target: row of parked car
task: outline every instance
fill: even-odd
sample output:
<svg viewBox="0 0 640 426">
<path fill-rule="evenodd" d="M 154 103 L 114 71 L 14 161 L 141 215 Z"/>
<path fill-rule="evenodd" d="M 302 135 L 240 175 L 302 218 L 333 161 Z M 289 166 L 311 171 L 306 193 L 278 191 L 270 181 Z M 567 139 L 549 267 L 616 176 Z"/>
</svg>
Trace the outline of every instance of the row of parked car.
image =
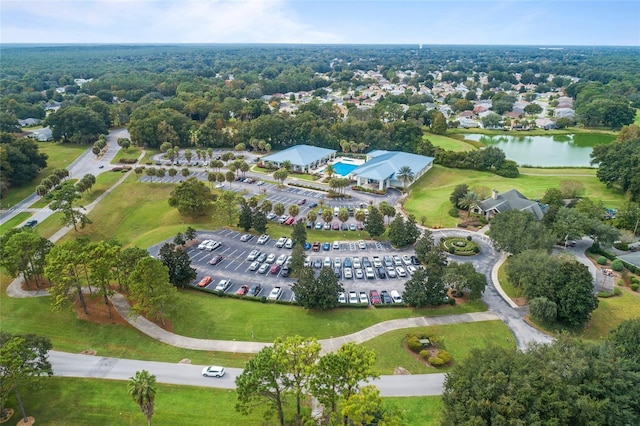
<svg viewBox="0 0 640 426">
<path fill-rule="evenodd" d="M 384 303 L 403 303 L 403 300 L 398 291 L 392 290 L 390 293 L 383 289 L 379 294 L 377 290 L 370 290 L 368 297 L 366 292 L 362 291 L 358 293 L 355 291 L 350 291 L 347 299 L 347 295 L 343 292 L 340 292 L 338 296 L 338 303 L 363 304 L 367 304 L 371 303 L 372 305 Z"/>
<path fill-rule="evenodd" d="M 291 261 L 291 256 L 284 254 L 282 254 L 276 258 L 274 252 L 269 254 L 256 249 L 253 249 L 245 259 L 252 262 L 249 268 L 250 271 L 256 271 L 261 274 L 266 274 L 268 270 L 271 274 L 276 275 L 282 271 L 282 277 L 288 277 L 289 273 L 289 264 Z"/>
<path fill-rule="evenodd" d="M 409 273 L 413 274 L 421 267 L 418 259 L 414 256 L 395 256 L 385 256 L 381 258 L 378 256 L 373 256 L 372 262 L 367 256 L 360 257 L 346 257 L 344 259 L 337 257 L 332 260 L 328 255 L 323 259 L 320 257 L 313 258 L 309 257 L 305 259 L 305 266 L 310 266 L 317 269 L 325 267 L 332 268 L 337 278 L 353 279 L 351 278 L 361 279 L 365 278 L 370 279 L 380 278 L 378 279 L 394 278 L 398 277 L 403 278 Z"/>
<path fill-rule="evenodd" d="M 198 245 L 198 249 L 201 250 L 213 251 L 221 247 L 223 245 L 219 242 L 214 240 L 208 240 L 208 239 L 203 241 Z"/>
</svg>

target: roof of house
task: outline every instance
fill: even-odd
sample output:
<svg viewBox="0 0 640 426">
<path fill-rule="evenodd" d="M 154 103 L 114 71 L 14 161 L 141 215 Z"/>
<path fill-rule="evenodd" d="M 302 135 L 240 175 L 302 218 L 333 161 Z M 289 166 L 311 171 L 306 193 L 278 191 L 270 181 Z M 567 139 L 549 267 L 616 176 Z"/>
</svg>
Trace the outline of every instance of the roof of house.
<svg viewBox="0 0 640 426">
<path fill-rule="evenodd" d="M 435 160 L 431 157 L 397 151 L 374 150 L 366 155 L 370 160 L 352 171 L 352 174 L 361 177 L 380 181 L 389 178 L 394 178 L 396 173 L 404 166 L 409 166 L 415 175 Z"/>
<path fill-rule="evenodd" d="M 534 214 L 538 219 L 542 219 L 544 215 L 543 207 L 536 201 L 531 201 L 518 191 L 514 189 L 502 193 L 498 193 L 496 197 L 491 197 L 479 203 L 479 207 L 484 211 L 494 210 L 499 213 L 515 209 L 523 211 L 528 211 Z"/>
<path fill-rule="evenodd" d="M 305 167 L 313 163 L 336 153 L 338 151 L 331 149 L 323 148 L 307 145 L 297 145 L 281 151 L 261 158 L 265 161 L 277 163 L 281 163 L 285 161 L 290 161 L 295 166 Z"/>
</svg>

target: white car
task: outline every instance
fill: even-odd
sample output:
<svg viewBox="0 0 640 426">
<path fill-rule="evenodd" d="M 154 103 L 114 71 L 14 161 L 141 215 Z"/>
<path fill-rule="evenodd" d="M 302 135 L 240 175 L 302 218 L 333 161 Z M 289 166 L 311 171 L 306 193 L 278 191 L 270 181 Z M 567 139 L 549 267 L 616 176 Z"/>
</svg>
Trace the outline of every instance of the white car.
<svg viewBox="0 0 640 426">
<path fill-rule="evenodd" d="M 359 248 L 363 250 L 367 248 L 366 244 L 364 240 L 360 240 L 359 242 L 358 240 L 358 244 Z"/>
<path fill-rule="evenodd" d="M 219 281 L 220 282 L 216 285 L 215 290 L 218 291 L 225 291 L 232 285 L 231 280 L 223 279 Z"/>
<path fill-rule="evenodd" d="M 341 303 L 346 303 L 346 299 L 345 294 L 344 292 L 340 292 L 338 296 L 338 302 Z"/>
<path fill-rule="evenodd" d="M 266 263 L 271 264 L 276 260 L 276 255 L 274 253 L 270 253 L 267 257 L 265 261 Z"/>
<path fill-rule="evenodd" d="M 372 267 L 367 267 L 365 270 L 365 272 L 367 279 L 374 279 L 375 277 L 374 271 Z"/>
<path fill-rule="evenodd" d="M 220 247 L 221 245 L 221 243 L 216 241 L 210 241 L 207 245 L 205 250 L 212 251 Z"/>
<path fill-rule="evenodd" d="M 395 266 L 403 266 L 402 261 L 399 256 L 395 255 L 392 258 L 393 262 Z"/>
<path fill-rule="evenodd" d="M 326 256 L 323 263 L 323 267 L 331 267 L 332 261 L 331 263 L 331 258 L 327 256 L 327 258 Z"/>
<path fill-rule="evenodd" d="M 364 274 L 362 270 L 363 269 L 355 269 L 354 272 L 356 279 L 362 279 L 364 278 Z"/>
<path fill-rule="evenodd" d="M 207 245 L 213 240 L 204 240 L 198 245 L 198 249 L 201 250 L 203 250 L 207 248 Z"/>
<path fill-rule="evenodd" d="M 414 274 L 417 270 L 416 266 L 410 265 L 406 267 L 407 271 L 412 274 Z"/>
<path fill-rule="evenodd" d="M 257 273 L 264 274 L 269 270 L 270 266 L 268 263 L 263 263 L 259 268 Z"/>
<path fill-rule="evenodd" d="M 263 245 L 268 241 L 270 237 L 266 234 L 262 234 L 257 241 L 257 244 Z"/>
<path fill-rule="evenodd" d="M 278 239 L 275 245 L 278 248 L 283 248 L 287 240 L 287 238 L 283 236 Z"/>
<path fill-rule="evenodd" d="M 281 287 L 274 287 L 276 288 L 272 289 L 267 298 L 269 299 L 267 300 L 277 300 L 280 298 L 281 294 Z"/>
<path fill-rule="evenodd" d="M 334 268 L 341 268 L 342 264 L 342 262 L 340 258 L 336 257 L 334 260 Z"/>
<path fill-rule="evenodd" d="M 225 186 L 224 185 L 223 183 L 219 183 L 215 185 L 215 188 L 217 189 L 221 189 Z"/>
<path fill-rule="evenodd" d="M 361 269 L 361 263 L 359 258 L 358 257 L 354 257 L 352 262 L 354 270 L 355 269 Z"/>
<path fill-rule="evenodd" d="M 250 271 L 256 271 L 259 267 L 261 262 L 253 261 L 249 268 Z"/>
<path fill-rule="evenodd" d="M 381 259 L 377 256 L 374 256 L 373 259 L 373 264 L 375 268 L 379 268 L 382 267 L 382 263 Z"/>
<path fill-rule="evenodd" d="M 253 261 L 260 255 L 260 251 L 256 249 L 253 249 L 247 257 L 246 261 Z"/>
<path fill-rule="evenodd" d="M 306 257 L 304 261 L 304 266 L 306 267 L 310 267 L 312 265 L 312 261 L 310 257 Z"/>
<path fill-rule="evenodd" d="M 349 303 L 354 304 L 359 303 L 358 297 L 356 292 L 355 291 L 351 291 L 350 293 L 349 291 Z"/>
<path fill-rule="evenodd" d="M 286 240 L 284 248 L 285 247 L 287 249 L 292 249 L 294 244 L 292 238 L 291 240 L 290 238 Z"/>
<path fill-rule="evenodd" d="M 249 234 L 243 234 L 240 239 L 243 242 L 249 241 L 252 237 L 253 239 L 253 235 Z"/>
<path fill-rule="evenodd" d="M 352 269 L 348 267 L 346 267 L 343 272 L 345 280 L 346 279 L 352 279 L 353 277 Z"/>
<path fill-rule="evenodd" d="M 276 265 L 284 265 L 287 259 L 287 255 L 285 254 L 281 254 L 276 261 Z"/>
<path fill-rule="evenodd" d="M 387 270 L 387 274 L 389 278 L 396 278 L 397 276 L 396 270 L 392 267 L 388 267 Z"/>
<path fill-rule="evenodd" d="M 202 371 L 202 375 L 205 377 L 220 377 L 224 376 L 225 372 L 225 371 L 224 367 L 218 366 L 207 366 L 209 367 L 204 367 Z"/>
<path fill-rule="evenodd" d="M 407 275 L 406 270 L 402 267 L 396 267 L 396 271 L 399 277 L 406 277 Z"/>
<path fill-rule="evenodd" d="M 361 291 L 360 293 L 359 291 L 359 302 L 365 304 L 369 304 L 369 300 L 367 296 L 366 292 Z"/>
<path fill-rule="evenodd" d="M 409 255 L 403 255 L 402 257 L 402 261 L 406 266 L 411 265 L 411 259 Z"/>
<path fill-rule="evenodd" d="M 275 213 L 271 212 L 266 216 L 267 218 L 267 220 L 273 220 L 277 218 L 278 217 Z"/>
<path fill-rule="evenodd" d="M 391 298 L 394 303 L 403 303 L 403 300 L 400 295 L 398 291 L 394 290 L 393 289 L 390 293 Z"/>
<path fill-rule="evenodd" d="M 260 182 L 259 180 L 256 184 L 257 186 L 261 186 L 265 184 L 265 182 L 260 180 Z"/>
<path fill-rule="evenodd" d="M 334 241 L 333 244 L 332 248 L 335 250 L 339 250 L 340 248 L 340 242 L 338 241 Z"/>
</svg>

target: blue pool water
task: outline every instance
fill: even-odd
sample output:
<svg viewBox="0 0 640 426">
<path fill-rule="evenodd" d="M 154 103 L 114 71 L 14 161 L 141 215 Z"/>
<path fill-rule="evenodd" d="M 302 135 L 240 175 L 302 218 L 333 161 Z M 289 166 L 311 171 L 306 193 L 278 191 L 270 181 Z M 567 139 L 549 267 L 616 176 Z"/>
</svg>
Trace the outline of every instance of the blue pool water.
<svg viewBox="0 0 640 426">
<path fill-rule="evenodd" d="M 352 171 L 358 167 L 357 165 L 342 163 L 343 162 L 337 162 L 333 164 L 333 166 L 336 173 L 336 174 L 344 177 L 348 176 L 351 172 Z"/>
</svg>

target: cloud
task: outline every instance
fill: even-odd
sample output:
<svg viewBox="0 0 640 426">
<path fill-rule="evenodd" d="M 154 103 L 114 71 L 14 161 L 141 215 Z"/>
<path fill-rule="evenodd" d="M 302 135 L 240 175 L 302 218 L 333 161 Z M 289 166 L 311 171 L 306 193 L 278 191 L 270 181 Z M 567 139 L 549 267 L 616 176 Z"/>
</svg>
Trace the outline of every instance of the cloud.
<svg viewBox="0 0 640 426">
<path fill-rule="evenodd" d="M 149 43 L 160 42 L 185 43 L 341 43 L 341 37 L 330 32 L 316 30 L 293 11 L 284 0 L 253 1 L 188 0 L 184 1 L 126 1 L 122 0 L 98 1 L 2 1 L 2 42 L 96 43 L 120 42 L 133 43 Z"/>
</svg>

